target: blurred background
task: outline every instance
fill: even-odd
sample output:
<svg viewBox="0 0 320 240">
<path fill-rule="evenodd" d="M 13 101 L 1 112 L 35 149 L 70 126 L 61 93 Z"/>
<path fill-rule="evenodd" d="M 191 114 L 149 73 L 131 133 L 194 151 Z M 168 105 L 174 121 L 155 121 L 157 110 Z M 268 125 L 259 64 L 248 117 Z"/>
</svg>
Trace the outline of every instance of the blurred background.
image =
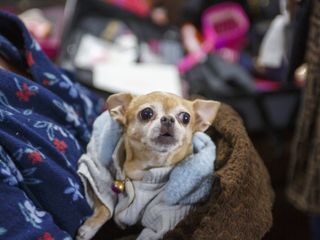
<svg viewBox="0 0 320 240">
<path fill-rule="evenodd" d="M 312 211 L 300 211 L 291 204 L 286 194 L 287 179 L 296 126 L 308 69 L 305 59 L 306 45 L 308 35 L 311 1 L 245 0 L 232 1 L 210 0 L 53 0 L 29 0 L 13 1 L 0 0 L 0 8 L 19 15 L 50 59 L 60 66 L 75 73 L 78 80 L 103 96 L 116 92 L 127 91 L 140 94 L 154 90 L 169 91 L 188 98 L 201 97 L 223 101 L 229 104 L 238 111 L 242 118 L 252 141 L 268 168 L 276 195 L 273 213 L 274 217 L 273 227 L 264 239 L 316 239 L 317 219 Z"/>
</svg>

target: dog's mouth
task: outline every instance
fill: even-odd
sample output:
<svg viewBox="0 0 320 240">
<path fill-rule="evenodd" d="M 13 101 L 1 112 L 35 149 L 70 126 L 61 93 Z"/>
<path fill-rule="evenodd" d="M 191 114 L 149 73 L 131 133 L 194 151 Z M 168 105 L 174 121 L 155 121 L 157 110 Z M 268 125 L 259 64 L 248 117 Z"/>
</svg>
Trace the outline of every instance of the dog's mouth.
<svg viewBox="0 0 320 240">
<path fill-rule="evenodd" d="M 155 139 L 156 143 L 158 143 L 164 145 L 171 145 L 175 143 L 176 143 L 176 141 L 173 131 L 169 131 L 170 130 L 166 131 L 161 131 L 161 132 L 157 138 Z"/>
<path fill-rule="evenodd" d="M 165 133 L 160 135 L 160 136 L 167 137 L 173 137 L 173 134 L 168 132 Z"/>
</svg>

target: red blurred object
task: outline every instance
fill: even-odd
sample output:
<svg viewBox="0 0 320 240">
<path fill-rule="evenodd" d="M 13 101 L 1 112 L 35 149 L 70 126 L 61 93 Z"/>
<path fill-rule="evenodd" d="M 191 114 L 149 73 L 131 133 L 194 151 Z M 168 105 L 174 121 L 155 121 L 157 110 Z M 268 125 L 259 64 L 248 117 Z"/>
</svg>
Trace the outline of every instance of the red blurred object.
<svg viewBox="0 0 320 240">
<path fill-rule="evenodd" d="M 255 81 L 256 88 L 258 91 L 265 92 L 273 91 L 278 90 L 282 87 L 281 86 L 280 82 L 264 79 L 262 79 L 256 78 Z"/>
<path fill-rule="evenodd" d="M 147 0 L 105 0 L 106 2 L 120 7 L 136 14 L 137 15 L 145 17 L 149 15 L 150 13 L 150 5 L 149 5 Z"/>
</svg>

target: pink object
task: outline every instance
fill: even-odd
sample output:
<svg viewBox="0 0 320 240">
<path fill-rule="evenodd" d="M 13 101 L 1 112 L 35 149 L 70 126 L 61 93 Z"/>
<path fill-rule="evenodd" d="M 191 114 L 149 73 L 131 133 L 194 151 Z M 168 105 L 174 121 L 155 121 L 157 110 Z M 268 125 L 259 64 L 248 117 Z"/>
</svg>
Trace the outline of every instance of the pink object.
<svg viewBox="0 0 320 240">
<path fill-rule="evenodd" d="M 249 20 L 246 14 L 241 6 L 236 3 L 227 2 L 215 5 L 207 9 L 204 13 L 202 17 L 202 25 L 204 40 L 206 42 L 210 42 L 214 43 L 214 48 L 213 50 L 221 48 L 226 47 L 237 50 L 240 50 L 243 45 L 245 38 L 247 32 L 249 27 Z"/>
<path fill-rule="evenodd" d="M 243 46 L 249 26 L 249 19 L 240 5 L 236 3 L 227 2 L 215 5 L 207 9 L 202 16 L 202 28 L 204 41 L 197 52 L 192 52 L 190 53 L 178 63 L 178 69 L 180 73 L 184 73 L 200 62 L 205 60 L 207 54 L 211 52 L 215 52 L 223 57 L 236 59 L 239 51 Z M 222 48 L 229 49 L 230 54 L 232 51 L 233 56 L 225 56 L 226 52 Z"/>
<path fill-rule="evenodd" d="M 177 67 L 180 72 L 180 73 L 184 73 L 190 69 L 196 64 L 200 62 L 205 59 L 207 54 L 213 47 L 212 43 L 210 42 L 200 43 L 197 37 L 197 32 L 196 27 L 190 24 L 187 24 L 182 27 L 181 32 L 182 38 L 183 40 L 183 44 L 188 54 L 179 62 Z"/>
<path fill-rule="evenodd" d="M 212 45 L 210 44 L 206 45 L 204 44 L 202 45 L 201 46 L 201 50 L 194 52 L 190 53 L 179 62 L 177 66 L 180 73 L 182 73 L 182 74 L 189 70 L 196 64 L 200 62 L 205 60 L 208 52 L 212 49 Z"/>
</svg>

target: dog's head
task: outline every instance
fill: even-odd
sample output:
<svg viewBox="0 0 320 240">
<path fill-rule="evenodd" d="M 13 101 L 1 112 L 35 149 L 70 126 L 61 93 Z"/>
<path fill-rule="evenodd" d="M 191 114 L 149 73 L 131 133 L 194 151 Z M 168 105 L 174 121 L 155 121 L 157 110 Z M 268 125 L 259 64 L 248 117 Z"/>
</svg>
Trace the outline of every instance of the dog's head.
<svg viewBox="0 0 320 240">
<path fill-rule="evenodd" d="M 192 135 L 197 131 L 205 131 L 212 123 L 217 113 L 220 103 L 215 101 L 209 101 L 201 100 L 189 101 L 172 94 L 160 92 L 154 92 L 149 94 L 135 97 L 130 94 L 126 93 L 115 94 L 110 96 L 107 101 L 108 108 L 112 117 L 124 126 L 124 138 L 128 161 L 143 161 L 143 157 L 147 161 L 142 164 L 144 168 L 157 167 L 175 164 L 185 158 L 192 150 Z"/>
</svg>

